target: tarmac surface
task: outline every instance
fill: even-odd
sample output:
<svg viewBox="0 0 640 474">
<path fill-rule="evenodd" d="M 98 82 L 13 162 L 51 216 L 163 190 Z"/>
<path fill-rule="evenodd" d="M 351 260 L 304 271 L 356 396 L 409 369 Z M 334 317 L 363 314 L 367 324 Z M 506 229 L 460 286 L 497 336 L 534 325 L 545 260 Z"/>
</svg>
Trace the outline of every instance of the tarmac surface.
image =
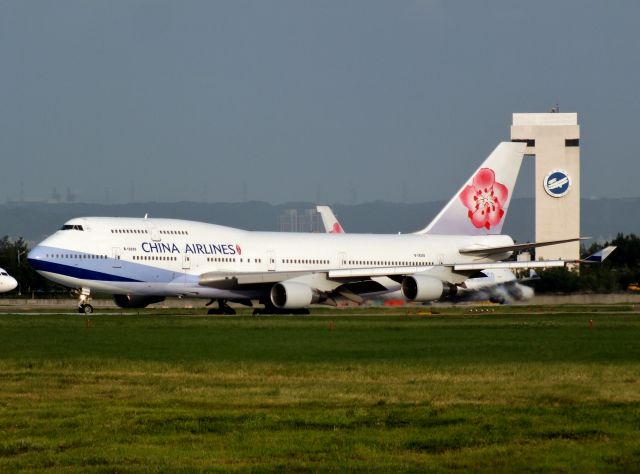
<svg viewBox="0 0 640 474">
<path fill-rule="evenodd" d="M 631 304 L 640 306 L 640 293 L 629 293 L 597 294 L 543 295 L 537 295 L 528 300 L 510 303 L 510 305 L 592 305 Z M 39 309 L 46 310 L 48 314 L 57 309 L 62 313 L 68 313 L 76 311 L 78 304 L 78 300 L 74 298 L 61 298 L 57 299 L 49 298 L 0 298 L 0 313 L 4 313 L 18 311 L 39 314 Z M 148 308 L 163 309 L 181 308 L 188 309 L 201 309 L 206 312 L 208 299 L 186 298 L 168 298 L 164 302 L 151 305 Z M 406 308 L 424 308 L 482 306 L 500 306 L 491 303 L 479 301 L 452 304 L 444 302 L 427 305 L 407 305 Z M 118 307 L 111 298 L 97 298 L 89 301 L 96 311 L 103 309 L 117 309 Z M 386 306 L 381 304 L 371 304 L 372 309 Z M 230 305 L 239 308 L 246 308 L 246 306 Z M 257 303 L 254 307 L 262 307 Z"/>
</svg>

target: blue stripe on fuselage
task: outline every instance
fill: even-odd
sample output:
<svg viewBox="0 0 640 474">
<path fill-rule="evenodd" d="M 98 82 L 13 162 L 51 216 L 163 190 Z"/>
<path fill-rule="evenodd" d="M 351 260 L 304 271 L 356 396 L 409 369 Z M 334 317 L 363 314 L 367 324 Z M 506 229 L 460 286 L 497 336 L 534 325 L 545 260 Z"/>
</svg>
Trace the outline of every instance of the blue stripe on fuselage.
<svg viewBox="0 0 640 474">
<path fill-rule="evenodd" d="M 52 262 L 43 260 L 29 258 L 28 260 L 30 264 L 35 270 L 58 274 L 79 279 L 87 280 L 102 281 L 137 282 L 141 282 L 141 280 L 134 279 L 102 272 Z"/>
<path fill-rule="evenodd" d="M 83 253 L 61 248 L 45 246 L 37 246 L 28 253 L 28 260 L 34 269 L 41 271 L 85 280 L 111 282 L 124 282 L 177 283 L 198 282 L 198 276 L 187 274 L 178 270 L 164 268 L 150 264 L 163 262 L 152 262 L 144 263 L 132 262 L 125 259 L 97 258 L 92 254 Z"/>
</svg>

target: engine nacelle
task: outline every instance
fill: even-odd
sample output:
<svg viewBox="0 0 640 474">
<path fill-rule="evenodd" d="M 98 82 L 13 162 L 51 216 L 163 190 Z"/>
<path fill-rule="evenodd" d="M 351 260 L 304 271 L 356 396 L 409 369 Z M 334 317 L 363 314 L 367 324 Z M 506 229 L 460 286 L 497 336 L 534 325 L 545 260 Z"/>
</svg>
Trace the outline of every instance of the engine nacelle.
<svg viewBox="0 0 640 474">
<path fill-rule="evenodd" d="M 402 293 L 407 300 L 412 301 L 425 302 L 437 300 L 449 296 L 455 295 L 456 291 L 456 287 L 433 276 L 421 275 L 412 275 L 404 278 L 401 285 Z"/>
<path fill-rule="evenodd" d="M 283 309 L 294 309 L 305 308 L 311 304 L 316 303 L 320 300 L 320 296 L 318 292 L 305 284 L 297 282 L 281 282 L 276 284 L 271 288 L 270 295 L 271 301 L 276 308 Z"/>
<path fill-rule="evenodd" d="M 122 308 L 145 308 L 147 305 L 164 301 L 166 297 L 160 296 L 132 295 L 126 295 L 118 294 L 112 296 L 116 305 Z"/>
</svg>

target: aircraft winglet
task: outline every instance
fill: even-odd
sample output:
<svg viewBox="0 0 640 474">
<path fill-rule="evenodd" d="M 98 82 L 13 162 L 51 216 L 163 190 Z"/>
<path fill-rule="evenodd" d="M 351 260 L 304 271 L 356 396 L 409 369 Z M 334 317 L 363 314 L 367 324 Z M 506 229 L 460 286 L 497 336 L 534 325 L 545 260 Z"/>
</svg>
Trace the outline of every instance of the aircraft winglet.
<svg viewBox="0 0 640 474">
<path fill-rule="evenodd" d="M 618 247 L 614 246 L 607 246 L 599 251 L 585 258 L 580 260 L 580 263 L 601 263 Z"/>
</svg>

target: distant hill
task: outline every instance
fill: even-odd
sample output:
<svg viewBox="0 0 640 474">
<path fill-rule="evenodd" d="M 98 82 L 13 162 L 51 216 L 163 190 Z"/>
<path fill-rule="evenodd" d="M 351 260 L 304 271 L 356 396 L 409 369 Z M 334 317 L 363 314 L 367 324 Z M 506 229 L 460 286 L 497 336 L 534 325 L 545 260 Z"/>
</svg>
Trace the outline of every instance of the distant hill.
<svg viewBox="0 0 640 474">
<path fill-rule="evenodd" d="M 262 202 L 228 203 L 210 203 L 188 202 L 164 203 L 151 202 L 147 203 L 115 204 L 110 205 L 73 203 L 49 204 L 42 203 L 6 204 L 0 205 L 0 236 L 21 237 L 32 243 L 36 242 L 51 234 L 70 218 L 82 216 L 108 216 L 143 217 L 146 213 L 151 217 L 165 217 L 204 221 L 252 230 L 279 230 L 278 219 L 288 209 L 302 210 L 316 207 L 313 203 L 298 202 L 273 205 Z M 410 204 L 384 202 L 380 201 L 353 205 L 337 204 L 331 205 L 347 232 L 380 233 L 410 232 L 423 228 L 443 206 L 443 202 L 414 203 Z M 613 238 L 618 232 L 640 234 L 640 198 L 612 199 L 582 200 L 581 205 L 582 234 L 601 241 Z M 514 199 L 503 231 L 521 242 L 534 240 L 534 199 Z"/>
</svg>

